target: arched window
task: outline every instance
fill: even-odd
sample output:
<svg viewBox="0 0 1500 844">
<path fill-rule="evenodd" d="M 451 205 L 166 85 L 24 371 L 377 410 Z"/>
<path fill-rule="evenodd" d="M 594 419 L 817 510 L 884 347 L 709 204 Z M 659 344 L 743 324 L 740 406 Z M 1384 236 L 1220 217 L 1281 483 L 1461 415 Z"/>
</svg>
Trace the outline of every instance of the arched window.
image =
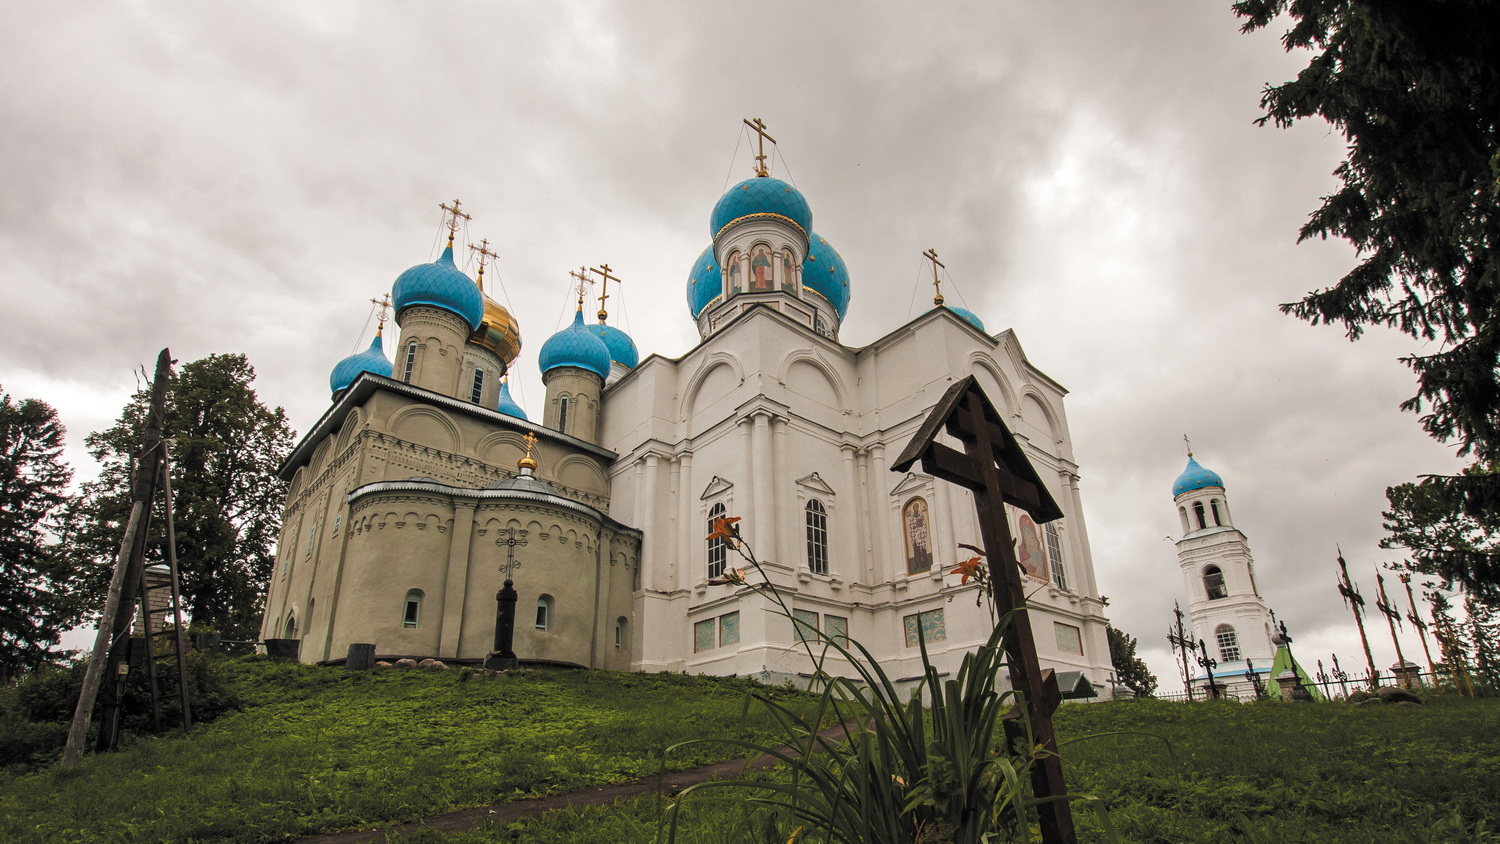
<svg viewBox="0 0 1500 844">
<path fill-rule="evenodd" d="M 1045 532 L 1047 553 L 1051 564 L 1054 584 L 1060 589 L 1067 589 L 1067 578 L 1064 570 L 1062 548 L 1058 531 L 1054 522 L 1049 522 L 1044 525 Z"/>
<path fill-rule="evenodd" d="M 1214 524 L 1216 526 L 1221 526 L 1222 522 L 1219 509 L 1219 505 L 1217 499 L 1212 499 L 1210 502 L 1210 506 Z"/>
<path fill-rule="evenodd" d="M 708 519 L 708 529 L 710 536 L 707 543 L 708 567 L 708 578 L 713 579 L 722 577 L 725 571 L 727 560 L 727 542 L 721 537 L 713 536 L 716 519 L 726 517 L 727 511 L 723 503 L 717 503 L 711 508 Z"/>
<path fill-rule="evenodd" d="M 483 369 L 475 367 L 474 372 L 471 393 L 471 402 L 480 404 L 485 380 L 485 373 Z"/>
<path fill-rule="evenodd" d="M 930 546 L 930 533 L 927 502 L 922 497 L 914 497 L 905 504 L 902 510 L 908 573 L 913 574 L 931 569 L 933 564 Z"/>
<path fill-rule="evenodd" d="M 544 594 L 538 598 L 536 606 L 535 629 L 542 631 L 550 630 L 553 619 L 554 599 L 549 595 Z"/>
<path fill-rule="evenodd" d="M 1205 517 L 1205 511 L 1202 502 L 1200 501 L 1193 504 L 1193 511 L 1195 516 L 1198 529 L 1205 529 L 1207 525 Z"/>
<path fill-rule="evenodd" d="M 818 499 L 810 499 L 806 505 L 805 512 L 807 550 L 807 564 L 810 571 L 816 574 L 828 574 L 828 549 L 827 514 L 824 506 Z"/>
<path fill-rule="evenodd" d="M 1216 627 L 1215 636 L 1220 654 L 1220 661 L 1225 662 L 1238 660 L 1241 656 L 1236 632 L 1232 626 L 1226 624 Z"/>
<path fill-rule="evenodd" d="M 419 626 L 423 591 L 414 588 L 406 594 L 403 607 L 402 626 L 406 628 L 415 628 Z"/>
<path fill-rule="evenodd" d="M 560 396 L 559 401 L 558 428 L 559 433 L 567 433 L 567 424 L 569 405 L 569 400 L 567 396 Z"/>
<path fill-rule="evenodd" d="M 403 370 L 402 381 L 408 383 L 410 382 L 414 367 L 415 359 L 417 352 L 417 341 L 413 340 L 407 346 L 405 361 Z"/>
<path fill-rule="evenodd" d="M 615 649 L 620 650 L 624 648 L 627 620 L 624 616 L 616 619 L 614 634 L 614 645 Z"/>
<path fill-rule="evenodd" d="M 1188 518 L 1187 512 L 1185 507 L 1179 507 L 1179 512 L 1182 530 L 1185 533 L 1191 530 L 1190 524 Z"/>
<path fill-rule="evenodd" d="M 283 638 L 295 638 L 297 628 L 294 614 L 288 616 L 284 629 L 284 633 Z"/>
<path fill-rule="evenodd" d="M 1219 566 L 1211 565 L 1203 569 L 1203 580 L 1208 599 L 1221 599 L 1227 597 L 1227 590 L 1223 573 Z"/>
</svg>

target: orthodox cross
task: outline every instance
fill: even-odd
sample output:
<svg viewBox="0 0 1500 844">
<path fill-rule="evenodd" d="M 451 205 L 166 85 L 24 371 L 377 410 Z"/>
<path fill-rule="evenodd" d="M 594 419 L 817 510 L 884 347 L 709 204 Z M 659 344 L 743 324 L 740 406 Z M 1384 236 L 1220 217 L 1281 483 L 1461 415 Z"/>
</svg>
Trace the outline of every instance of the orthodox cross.
<svg viewBox="0 0 1500 844">
<path fill-rule="evenodd" d="M 600 324 L 604 324 L 607 319 L 607 313 L 604 302 L 608 299 L 607 288 L 609 281 L 622 282 L 619 278 L 611 275 L 611 269 L 606 262 L 598 268 L 591 268 L 590 271 L 601 276 L 600 308 L 597 315 Z"/>
<path fill-rule="evenodd" d="M 380 299 L 370 299 L 369 301 L 378 307 L 377 334 L 383 333 L 383 327 L 386 320 L 388 311 L 391 305 L 389 294 L 383 294 Z"/>
<path fill-rule="evenodd" d="M 743 120 L 744 124 L 758 135 L 758 155 L 754 158 L 757 162 L 756 169 L 757 176 L 764 177 L 770 175 L 765 163 L 767 157 L 764 151 L 764 142 L 768 140 L 775 144 L 776 140 L 765 131 L 767 125 L 759 118 Z"/>
<path fill-rule="evenodd" d="M 1337 654 L 1332 654 L 1333 669 L 1331 673 L 1333 678 L 1339 682 L 1345 696 L 1349 695 L 1348 692 L 1347 682 L 1349 678 L 1348 672 L 1342 669 L 1338 660 Z"/>
<path fill-rule="evenodd" d="M 1198 641 L 1199 654 L 1196 658 L 1198 662 L 1206 671 L 1211 699 L 1218 699 L 1221 695 L 1212 669 L 1218 665 L 1218 661 L 1209 656 L 1205 642 L 1201 637 Z"/>
<path fill-rule="evenodd" d="M 942 306 L 944 302 L 944 298 L 941 293 L 939 275 L 938 271 L 940 267 L 946 269 L 945 265 L 938 260 L 938 256 L 934 248 L 930 248 L 922 254 L 932 263 L 933 282 L 935 289 L 934 304 L 937 306 Z"/>
<path fill-rule="evenodd" d="M 1257 699 L 1264 699 L 1268 696 L 1266 687 L 1260 676 L 1255 670 L 1252 659 L 1247 659 L 1245 677 L 1251 684 Z"/>
<path fill-rule="evenodd" d="M 1344 604 L 1352 610 L 1367 660 L 1372 688 L 1378 685 L 1378 677 L 1362 618 L 1362 609 L 1366 602 L 1349 577 L 1346 563 L 1339 548 L 1337 560 L 1341 573 L 1337 588 L 1344 599 Z"/>
<path fill-rule="evenodd" d="M 454 238 L 459 227 L 459 218 L 468 221 L 472 219 L 470 215 L 460 210 L 461 202 L 456 198 L 451 205 L 440 203 L 440 207 L 445 213 L 446 219 L 445 224 L 449 230 L 448 245 L 449 249 L 453 246 Z"/>
<path fill-rule="evenodd" d="M 1401 622 L 1401 613 L 1389 601 L 1384 586 L 1383 576 L 1377 569 L 1378 598 L 1376 604 L 1378 610 L 1387 617 L 1388 624 L 1397 656 L 1397 663 L 1400 667 L 1400 675 L 1404 686 L 1409 689 L 1411 684 L 1406 668 L 1406 664 L 1397 633 L 1397 627 Z"/>
<path fill-rule="evenodd" d="M 535 434 L 529 432 L 522 438 L 526 445 L 526 451 L 524 456 L 518 463 L 518 468 L 529 468 L 534 469 L 537 465 L 537 461 L 532 457 L 534 445 L 537 441 Z"/>
<path fill-rule="evenodd" d="M 482 293 L 484 288 L 483 283 L 483 277 L 486 266 L 486 259 L 497 259 L 499 255 L 488 248 L 488 243 L 487 239 L 482 239 L 479 245 L 469 244 L 469 249 L 479 254 L 479 263 L 477 275 L 477 284 Z"/>
<path fill-rule="evenodd" d="M 1436 674 L 1426 637 L 1427 624 L 1416 610 L 1414 596 L 1411 584 L 1411 574 L 1404 572 L 1398 575 L 1404 585 L 1408 596 L 1409 608 L 1407 618 L 1414 626 L 1418 630 L 1419 636 L 1432 680 L 1436 683 Z"/>
<path fill-rule="evenodd" d="M 1039 525 L 1062 517 L 1061 510 L 972 375 L 954 383 L 938 402 L 891 468 L 903 474 L 919 459 L 926 473 L 971 490 L 974 496 L 995 608 L 1000 618 L 1015 610 L 1011 626 L 1003 638 L 1012 688 L 1020 694 L 1020 704 L 1026 707 L 1041 755 L 1032 768 L 1032 790 L 1040 802 L 1038 809 L 1043 841 L 1052 844 L 1072 844 L 1077 840 L 1069 803 L 1061 798 L 1066 790 L 1051 717 L 1061 699 L 1054 672 L 1039 666 L 1022 580 L 1005 509 L 1006 503 L 1027 511 Z M 964 444 L 961 452 L 936 440 L 942 431 Z"/>
<path fill-rule="evenodd" d="M 588 272 L 587 268 L 581 266 L 577 272 L 570 271 L 569 275 L 577 281 L 578 299 L 578 308 L 581 312 L 585 295 L 585 290 L 587 285 L 593 282 L 588 276 Z"/>
<path fill-rule="evenodd" d="M 1180 651 L 1182 656 L 1182 665 L 1185 688 L 1189 701 L 1193 701 L 1193 692 L 1191 684 L 1191 670 L 1190 665 L 1191 655 L 1195 648 L 1195 644 L 1191 636 L 1186 633 L 1183 622 L 1185 614 L 1181 611 L 1179 602 L 1174 601 L 1175 627 L 1169 627 L 1168 640 L 1174 651 Z"/>
<path fill-rule="evenodd" d="M 512 585 L 514 569 L 521 567 L 523 562 L 514 559 L 514 548 L 526 546 L 529 542 L 524 538 L 516 538 L 516 529 L 509 529 L 507 537 L 496 540 L 496 545 L 505 547 L 507 552 L 507 560 L 501 567 L 505 580 L 506 585 Z"/>
</svg>

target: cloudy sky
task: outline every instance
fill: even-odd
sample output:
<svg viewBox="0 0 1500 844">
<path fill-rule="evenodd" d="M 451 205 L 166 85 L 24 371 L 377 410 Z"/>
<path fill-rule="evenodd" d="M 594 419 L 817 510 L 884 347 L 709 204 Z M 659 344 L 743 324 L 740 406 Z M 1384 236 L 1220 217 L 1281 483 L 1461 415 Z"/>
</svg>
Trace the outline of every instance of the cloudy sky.
<svg viewBox="0 0 1500 844">
<path fill-rule="evenodd" d="M 466 236 L 487 239 L 500 254 L 496 272 L 524 334 L 517 398 L 535 414 L 542 395 L 534 355 L 566 317 L 568 270 L 607 261 L 626 282 L 610 312 L 646 352 L 680 356 L 697 340 L 682 294 L 690 264 L 709 241 L 707 214 L 725 187 L 752 173 L 742 117 L 762 117 L 780 143 L 774 170 L 808 196 L 818 229 L 846 258 L 855 292 L 842 340 L 863 346 L 931 305 L 922 250 L 935 246 L 949 269 L 948 300 L 978 312 L 992 330 L 1013 327 L 1032 361 L 1071 390 L 1067 408 L 1098 575 L 1116 625 L 1136 636 L 1166 689 L 1178 687 L 1163 636 L 1183 587 L 1172 542 L 1179 530 L 1169 486 L 1184 464 L 1185 432 L 1202 463 L 1224 476 L 1237 525 L 1249 535 L 1265 597 L 1291 628 L 1304 663 L 1337 650 L 1346 667 L 1361 662 L 1352 623 L 1332 587 L 1336 543 L 1370 594 L 1375 564 L 1395 558 L 1378 547 L 1384 487 L 1459 464 L 1397 407 L 1415 383 L 1395 358 L 1422 345 L 1379 331 L 1352 345 L 1337 328 L 1306 326 L 1275 307 L 1337 280 L 1355 259 L 1344 243 L 1295 243 L 1297 228 L 1332 186 L 1344 144 L 1321 122 L 1284 130 L 1254 127 L 1262 87 L 1292 78 L 1307 58 L 1283 54 L 1275 32 L 1245 36 L 1223 2 L 713 3 L 350 2 L 11 4 L 0 39 L 0 290 L 5 300 L 0 382 L 9 393 L 51 401 L 70 430 L 69 456 L 83 480 L 92 472 L 81 438 L 109 424 L 163 345 L 183 362 L 221 351 L 248 354 L 265 403 L 284 406 L 299 433 L 325 410 L 330 366 L 370 342 L 370 305 L 404 268 L 435 256 L 441 201 L 459 197 L 473 217 Z M 1380 666 L 1395 660 L 1383 628 L 1373 640 Z"/>
</svg>

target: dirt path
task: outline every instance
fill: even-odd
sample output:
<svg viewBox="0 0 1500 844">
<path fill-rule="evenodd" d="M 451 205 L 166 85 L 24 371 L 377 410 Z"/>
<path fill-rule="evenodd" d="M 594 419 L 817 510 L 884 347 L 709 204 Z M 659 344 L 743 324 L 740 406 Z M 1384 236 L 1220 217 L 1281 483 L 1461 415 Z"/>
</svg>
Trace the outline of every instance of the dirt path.
<svg viewBox="0 0 1500 844">
<path fill-rule="evenodd" d="M 409 833 L 421 829 L 443 832 L 466 832 L 479 827 L 487 821 L 507 821 L 537 816 L 550 810 L 611 804 L 619 800 L 657 793 L 674 794 L 686 787 L 712 779 L 726 779 L 736 777 L 745 767 L 744 758 L 732 760 L 646 779 L 521 800 L 508 801 L 432 816 L 421 820 L 393 826 L 389 830 L 398 833 Z M 331 833 L 299 840 L 296 844 L 362 844 L 387 842 L 387 830 L 383 828 Z M 824 730 L 822 735 L 830 738 L 846 736 L 850 725 L 846 724 Z M 754 769 L 769 767 L 772 761 L 763 758 L 750 766 Z"/>
</svg>

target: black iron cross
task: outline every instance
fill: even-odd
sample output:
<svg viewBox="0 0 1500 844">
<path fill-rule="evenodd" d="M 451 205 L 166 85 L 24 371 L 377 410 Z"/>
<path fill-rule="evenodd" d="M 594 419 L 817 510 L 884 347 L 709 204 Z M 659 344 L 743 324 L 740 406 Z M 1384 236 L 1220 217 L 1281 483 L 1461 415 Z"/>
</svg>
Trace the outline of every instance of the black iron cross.
<svg viewBox="0 0 1500 844">
<path fill-rule="evenodd" d="M 904 473 L 919 459 L 926 473 L 969 489 L 974 495 L 996 609 L 1001 617 L 1016 610 L 1004 643 L 1012 687 L 1022 694 L 1036 740 L 1045 750 L 1032 768 L 1032 787 L 1036 798 L 1061 797 L 1066 790 L 1051 717 L 1061 698 L 1053 670 L 1039 667 L 1019 566 L 1004 507 L 1008 503 L 1028 512 L 1039 525 L 1060 518 L 1063 514 L 974 378 L 970 376 L 950 386 L 891 468 Z M 1042 840 L 1048 844 L 1071 844 L 1077 841 L 1068 801 L 1059 798 L 1038 804 Z M 964 445 L 962 452 L 936 441 L 941 429 Z"/>
<path fill-rule="evenodd" d="M 515 538 L 516 531 L 512 528 L 506 538 L 496 540 L 496 545 L 505 547 L 507 551 L 507 560 L 501 567 L 507 585 L 512 583 L 514 569 L 521 567 L 522 563 L 514 558 L 514 548 L 529 544 L 525 538 Z"/>
</svg>

